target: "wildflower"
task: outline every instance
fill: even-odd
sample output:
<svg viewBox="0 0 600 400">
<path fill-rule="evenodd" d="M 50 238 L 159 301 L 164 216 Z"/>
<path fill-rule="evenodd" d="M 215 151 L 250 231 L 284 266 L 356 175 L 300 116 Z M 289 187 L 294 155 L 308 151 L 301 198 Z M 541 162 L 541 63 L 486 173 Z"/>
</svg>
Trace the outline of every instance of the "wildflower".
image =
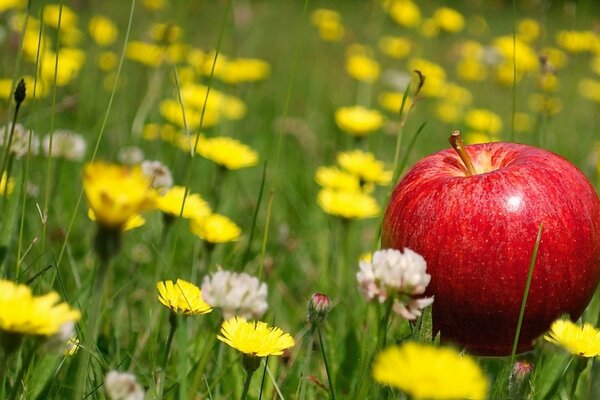
<svg viewBox="0 0 600 400">
<path fill-rule="evenodd" d="M 411 0 L 391 0 L 387 2 L 383 2 L 387 12 L 396 23 L 407 28 L 412 28 L 418 26 L 421 21 L 421 14 L 418 5 Z"/>
<path fill-rule="evenodd" d="M 492 134 L 496 134 L 502 130 L 502 121 L 500 116 L 491 111 L 484 109 L 471 109 L 466 113 L 465 118 L 465 122 L 471 129 L 482 132 L 486 132 Z"/>
<path fill-rule="evenodd" d="M 534 93 L 529 96 L 528 102 L 529 106 L 532 111 L 540 113 L 544 113 L 548 115 L 554 115 L 558 113 L 562 110 L 562 102 L 560 98 L 556 97 L 550 97 L 539 94 Z"/>
<path fill-rule="evenodd" d="M 339 165 L 347 171 L 359 177 L 360 181 L 363 183 L 376 183 L 381 185 L 385 185 L 389 184 L 392 178 L 392 171 L 386 170 L 385 171 L 383 162 L 377 160 L 373 154 L 369 152 L 365 152 L 361 150 L 355 150 L 351 151 L 338 153 L 337 158 Z"/>
<path fill-rule="evenodd" d="M 527 18 L 520 20 L 517 26 L 517 33 L 520 39 L 527 43 L 531 43 L 535 41 L 539 37 L 540 33 L 540 26 L 538 22 L 534 19 L 530 18 Z"/>
<path fill-rule="evenodd" d="M 149 34 L 150 38 L 156 42 L 163 43 L 174 43 L 181 39 L 183 33 L 183 29 L 179 26 L 172 23 L 155 23 L 151 25 Z"/>
<path fill-rule="evenodd" d="M 447 7 L 440 7 L 435 10 L 433 14 L 433 19 L 438 27 L 442 30 L 448 32 L 452 33 L 456 33 L 462 31 L 464 27 L 465 23 L 464 18 L 460 12 L 451 8 Z"/>
<path fill-rule="evenodd" d="M 435 109 L 435 113 L 438 118 L 443 122 L 448 123 L 455 123 L 459 121 L 462 115 L 462 109 L 454 103 L 445 101 L 438 104 Z"/>
<path fill-rule="evenodd" d="M 14 179 L 12 178 L 8 178 L 7 180 L 7 175 L 6 171 L 2 173 L 2 176 L 0 180 L 0 196 L 10 196 L 12 193 L 14 189 Z"/>
<path fill-rule="evenodd" d="M 270 65 L 264 60 L 248 58 L 239 58 L 227 62 L 219 74 L 219 78 L 223 81 L 230 84 L 237 84 L 247 82 L 253 82 L 265 79 L 270 74 Z"/>
<path fill-rule="evenodd" d="M 156 208 L 168 215 L 174 217 L 181 217 L 189 219 L 202 219 L 208 217 L 211 213 L 210 205 L 198 194 L 186 193 L 186 188 L 181 186 L 174 186 L 161 196 L 158 197 L 155 201 Z"/>
<path fill-rule="evenodd" d="M 481 143 L 485 143 L 496 142 L 500 141 L 499 137 L 495 135 L 487 134 L 489 133 L 471 131 L 464 134 L 465 142 L 472 144 Z"/>
<path fill-rule="evenodd" d="M 387 56 L 395 59 L 399 59 L 404 58 L 408 56 L 412 48 L 412 43 L 409 38 L 401 37 L 388 36 L 384 36 L 379 39 L 378 46 L 381 51 Z"/>
<path fill-rule="evenodd" d="M 0 331 L 10 333 L 29 335 L 42 335 L 49 336 L 58 333 L 65 323 L 74 322 L 80 319 L 81 315 L 79 311 L 71 309 L 66 303 L 61 303 L 59 295 L 55 292 L 35 297 L 28 286 L 19 284 L 6 280 L 0 280 L 0 314 Z"/>
<path fill-rule="evenodd" d="M 326 213 L 348 219 L 359 219 L 372 218 L 376 216 L 380 213 L 380 209 L 375 199 L 371 195 L 360 192 L 338 191 L 329 188 L 325 188 L 318 193 L 317 202 Z"/>
<path fill-rule="evenodd" d="M 258 161 L 258 154 L 248 146 L 232 138 L 226 137 L 215 137 L 202 140 L 198 143 L 197 152 L 202 156 L 229 170 L 234 170 L 254 166 Z"/>
<path fill-rule="evenodd" d="M 145 394 L 144 390 L 137 381 L 135 375 L 128 373 L 124 373 L 112 370 L 106 376 L 104 385 L 107 395 L 110 400 L 144 400 Z"/>
<path fill-rule="evenodd" d="M 331 308 L 331 301 L 330 297 L 324 294 L 320 293 L 314 293 L 311 297 L 308 303 L 308 318 L 312 325 L 322 323 L 329 312 Z"/>
<path fill-rule="evenodd" d="M 193 284 L 182 279 L 178 279 L 174 284 L 171 280 L 158 282 L 156 286 L 159 293 L 158 300 L 173 312 L 188 315 L 199 315 L 211 312 L 212 308 L 203 299 L 201 290 Z"/>
<path fill-rule="evenodd" d="M 191 231 L 201 239 L 212 244 L 229 242 L 238 240 L 241 234 L 241 228 L 227 217 L 216 213 L 215 213 L 203 218 L 191 220 L 190 225 Z"/>
<path fill-rule="evenodd" d="M 43 154 L 48 157 L 63 158 L 67 160 L 77 162 L 82 161 L 85 155 L 87 144 L 84 138 L 80 135 L 70 131 L 64 130 L 55 130 L 52 136 L 52 149 L 50 153 L 50 134 L 45 136 L 42 142 Z"/>
<path fill-rule="evenodd" d="M 10 152 L 18 159 L 19 159 L 28 154 L 35 157 L 39 152 L 40 142 L 38 136 L 32 131 L 18 123 L 14 125 L 14 130 L 12 140 L 10 144 Z M 12 125 L 13 124 L 0 128 L 0 146 L 4 147 L 5 140 L 9 140 L 9 137 Z"/>
<path fill-rule="evenodd" d="M 529 384 L 528 379 L 532 372 L 534 368 L 532 363 L 526 360 L 516 361 L 512 369 L 511 373 L 509 377 L 509 383 L 508 387 L 509 393 L 510 398 L 526 398 L 526 392 L 528 388 Z"/>
<path fill-rule="evenodd" d="M 600 355 L 600 330 L 594 328 L 591 324 L 585 323 L 581 326 L 575 324 L 569 320 L 559 319 L 551 325 L 548 335 L 544 335 L 544 339 L 563 348 L 572 354 L 582 357 L 590 358 Z"/>
<path fill-rule="evenodd" d="M 131 60 L 152 68 L 156 68 L 162 63 L 163 55 L 163 49 L 158 45 L 152 43 L 148 43 L 140 41 L 131 41 L 127 43 L 126 53 L 126 57 Z"/>
<path fill-rule="evenodd" d="M 90 34 L 92 38 L 98 45 L 103 46 L 108 46 L 114 43 L 117 38 L 118 34 L 118 29 L 116 25 L 108 18 L 101 15 L 96 15 L 91 18 L 88 24 L 88 29 Z"/>
<path fill-rule="evenodd" d="M 237 315 L 249 319 L 257 319 L 262 317 L 268 309 L 267 298 L 267 287 L 265 283 L 246 273 L 240 273 L 220 270 L 208 276 L 205 276 L 201 287 L 205 301 L 213 307 L 222 309 L 224 319 L 229 319 Z"/>
<path fill-rule="evenodd" d="M 234 317 L 223 322 L 221 329 L 221 334 L 217 336 L 218 339 L 246 355 L 254 357 L 264 357 L 274 355 L 282 355 L 284 350 L 295 346 L 294 340 L 289 334 L 284 332 L 279 327 L 270 327 L 265 322 L 249 321 L 240 317 Z"/>
<path fill-rule="evenodd" d="M 465 399 L 482 400 L 486 398 L 488 387 L 488 382 L 483 372 L 474 359 L 465 355 L 461 356 L 456 350 L 449 348 L 441 348 L 428 344 L 421 344 L 413 342 L 407 342 L 399 346 L 391 346 L 380 353 L 374 361 L 372 373 L 374 378 L 378 383 L 391 386 L 401 390 L 416 399 Z"/>
<path fill-rule="evenodd" d="M 124 165 L 133 166 L 142 163 L 145 157 L 144 152 L 142 149 L 136 146 L 127 146 L 129 147 L 124 147 L 118 150 L 117 159 L 120 163 Z"/>
<path fill-rule="evenodd" d="M 4 12 L 12 9 L 16 9 L 25 8 L 27 5 L 27 0 L 2 0 L 4 1 L 0 1 L 0 12 Z"/>
<path fill-rule="evenodd" d="M 71 28 L 76 26 L 78 17 L 76 13 L 72 9 L 65 5 L 49 4 L 44 7 L 43 12 L 43 22 L 47 25 L 54 28 L 58 28 L 59 16 L 60 16 L 61 29 L 66 29 Z"/>
<path fill-rule="evenodd" d="M 578 86 L 578 91 L 581 96 L 588 99 L 595 101 L 600 102 L 600 81 L 588 78 L 584 78 L 579 81 Z"/>
<path fill-rule="evenodd" d="M 52 82 L 56 81 L 56 86 L 65 86 L 72 82 L 78 75 L 85 61 L 85 52 L 80 49 L 63 47 L 58 52 L 58 56 L 51 52 L 47 52 L 43 54 L 40 60 L 40 72 L 42 79 L 46 82 Z M 58 66 L 56 66 L 57 56 L 58 58 Z"/>
<path fill-rule="evenodd" d="M 341 130 L 355 136 L 365 136 L 379 129 L 383 123 L 383 116 L 378 111 L 357 105 L 358 106 L 344 107 L 338 108 L 335 113 L 335 122 Z"/>
<path fill-rule="evenodd" d="M 584 31 L 567 30 L 562 30 L 555 34 L 556 43 L 562 48 L 571 53 L 581 53 L 590 51 L 598 39 L 596 33 L 590 30 Z"/>
<path fill-rule="evenodd" d="M 344 36 L 345 30 L 341 22 L 341 16 L 337 11 L 329 9 L 320 8 L 315 10 L 311 13 L 311 21 L 314 26 L 317 27 L 321 39 L 325 41 L 340 41 Z"/>
<path fill-rule="evenodd" d="M 319 167 L 316 172 L 315 177 L 316 182 L 321 186 L 333 189 L 345 191 L 357 191 L 360 189 L 360 185 L 358 177 L 348 172 L 340 170 L 336 167 Z"/>
<path fill-rule="evenodd" d="M 436 97 L 442 97 L 444 94 L 444 89 L 446 85 L 446 72 L 442 66 L 426 59 L 420 58 L 411 58 L 408 63 L 408 68 L 411 70 L 419 70 L 426 78 L 425 83 L 421 89 L 421 94 L 425 96 Z"/>
<path fill-rule="evenodd" d="M 426 273 L 426 263 L 422 256 L 406 247 L 403 252 L 393 249 L 382 250 L 374 252 L 371 263 L 362 259 L 359 263 L 360 271 L 356 274 L 362 294 L 368 302 L 377 299 L 381 304 L 389 298 L 393 298 L 393 311 L 407 320 L 413 320 L 421 315 L 421 310 L 433 302 L 433 297 L 417 297 L 424 293 L 432 277 Z"/>
<path fill-rule="evenodd" d="M 487 79 L 489 75 L 489 71 L 487 66 L 479 60 L 472 58 L 465 58 L 460 60 L 457 64 L 456 68 L 457 74 L 461 79 L 468 81 L 483 81 Z"/>
<path fill-rule="evenodd" d="M 140 166 L 143 174 L 147 176 L 151 181 L 151 187 L 156 190 L 167 189 L 171 188 L 173 185 L 173 180 L 171 172 L 168 167 L 159 161 L 154 161 L 146 160 L 142 162 Z"/>
<path fill-rule="evenodd" d="M 94 162 L 85 166 L 84 188 L 88 203 L 96 218 L 99 225 L 109 229 L 119 229 L 134 215 L 149 205 L 150 201 L 150 182 L 138 166 L 132 168 L 100 162 Z"/>
<path fill-rule="evenodd" d="M 347 56 L 345 65 L 347 73 L 353 78 L 357 80 L 369 83 L 375 82 L 379 77 L 380 71 L 379 64 L 367 54 L 352 53 Z"/>
<path fill-rule="evenodd" d="M 395 113 L 397 113 L 400 111 L 404 97 L 404 93 L 400 92 L 388 92 L 382 92 L 378 97 L 378 101 L 380 105 L 388 111 Z M 413 101 L 411 97 L 407 96 L 405 101 L 404 108 L 404 112 L 410 108 Z"/>
<path fill-rule="evenodd" d="M 146 220 L 139 214 L 136 213 L 129 217 L 123 225 L 118 229 L 123 232 L 132 230 L 145 225 Z M 91 221 L 96 222 L 97 220 L 95 213 L 92 209 L 88 209 L 88 214 L 87 212 L 88 217 Z"/>
<path fill-rule="evenodd" d="M 539 70 L 540 65 L 538 56 L 534 50 L 525 42 L 517 37 L 513 42 L 513 36 L 503 36 L 495 39 L 493 45 L 494 50 L 503 57 L 505 64 L 510 66 L 511 70 L 514 68 L 516 57 L 516 65 L 518 73 L 530 72 Z"/>
</svg>

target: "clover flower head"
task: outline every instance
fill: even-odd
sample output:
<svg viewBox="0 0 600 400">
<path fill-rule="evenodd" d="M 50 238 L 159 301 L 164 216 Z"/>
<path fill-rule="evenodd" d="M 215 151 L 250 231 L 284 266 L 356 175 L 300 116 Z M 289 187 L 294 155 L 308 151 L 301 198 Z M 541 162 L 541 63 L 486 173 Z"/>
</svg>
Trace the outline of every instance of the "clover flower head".
<svg viewBox="0 0 600 400">
<path fill-rule="evenodd" d="M 59 158 L 63 158 L 67 160 L 76 162 L 84 160 L 87 144 L 84 138 L 79 134 L 66 130 L 55 130 L 52 136 L 52 149 L 50 150 L 51 135 L 49 134 L 44 137 L 42 143 L 43 154 L 48 157 Z"/>
<path fill-rule="evenodd" d="M 10 144 L 10 151 L 18 160 L 29 153 L 31 156 L 35 156 L 39 154 L 40 141 L 37 135 L 31 130 L 26 128 L 22 125 L 17 123 L 14 127 L 14 131 L 11 143 Z M 5 145 L 4 141 L 9 139 L 9 135 L 12 125 L 12 123 L 0 129 L 0 146 L 4 147 Z"/>
<path fill-rule="evenodd" d="M 137 381 L 135 375 L 128 373 L 124 373 L 112 370 L 107 374 L 104 385 L 107 396 L 110 400 L 143 400 L 145 396 L 145 392 L 141 386 Z"/>
<path fill-rule="evenodd" d="M 148 177 L 151 181 L 151 187 L 158 190 L 163 189 L 170 189 L 173 185 L 173 180 L 171 172 L 169 168 L 165 165 L 159 161 L 146 160 L 141 163 L 141 167 L 142 173 Z"/>
<path fill-rule="evenodd" d="M 118 153 L 117 158 L 118 162 L 122 164 L 131 166 L 136 165 L 142 163 L 145 157 L 144 152 L 142 149 L 136 146 L 128 146 L 120 149 Z"/>
<path fill-rule="evenodd" d="M 201 288 L 204 300 L 213 307 L 222 309 L 224 318 L 228 319 L 234 316 L 238 316 L 250 319 L 257 319 L 262 317 L 268 309 L 267 298 L 267 287 L 265 283 L 246 273 L 238 273 L 224 270 L 220 270 L 204 278 Z"/>
<path fill-rule="evenodd" d="M 433 302 L 433 297 L 417 297 L 424 293 L 432 277 L 426 273 L 426 263 L 423 257 L 406 247 L 403 252 L 393 249 L 388 249 L 377 251 L 373 254 L 372 260 L 361 259 L 359 263 L 359 270 L 357 277 L 361 292 L 367 301 L 376 299 L 381 303 L 392 297 L 394 302 L 393 307 L 394 312 L 408 320 L 413 320 L 421 315 L 421 310 Z"/>
</svg>

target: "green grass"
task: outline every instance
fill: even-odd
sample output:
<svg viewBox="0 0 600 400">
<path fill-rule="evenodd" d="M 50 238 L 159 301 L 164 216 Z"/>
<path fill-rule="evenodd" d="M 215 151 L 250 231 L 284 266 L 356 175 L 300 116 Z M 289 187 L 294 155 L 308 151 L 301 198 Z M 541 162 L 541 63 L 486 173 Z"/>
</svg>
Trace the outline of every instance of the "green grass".
<svg viewBox="0 0 600 400">
<path fill-rule="evenodd" d="M 162 11 L 149 11 L 140 1 L 64 2 L 76 11 L 83 40 L 75 47 L 85 50 L 86 63 L 67 86 L 48 87 L 50 95 L 32 100 L 33 87 L 28 87 L 28 97 L 17 120 L 41 136 L 58 127 L 81 133 L 88 143 L 86 159 L 115 161 L 119 148 L 134 145 L 143 149 L 147 159 L 160 160 L 171 169 L 175 181 L 215 204 L 213 188 L 219 176 L 215 165 L 200 156 L 193 157 L 161 140 L 149 141 L 132 134 L 132 125 L 145 97 L 156 92 L 145 122 L 164 122 L 157 103 L 167 97 L 176 98 L 175 66 L 166 63 L 153 70 L 123 56 L 130 10 L 133 6 L 129 40 L 143 40 L 152 22 L 173 23 L 183 28 L 182 43 L 208 51 L 217 47 L 228 57 L 256 57 L 270 62 L 271 74 L 265 81 L 234 86 L 206 76 L 195 79 L 243 100 L 248 108 L 245 118 L 202 130 L 207 136 L 230 135 L 251 146 L 261 157 L 257 167 L 227 172 L 221 181 L 218 211 L 230 217 L 244 230 L 239 242 L 215 246 L 209 267 L 201 242 L 189 232 L 187 221 L 177 220 L 165 237 L 159 212 L 146 213 L 147 225 L 123 234 L 121 250 L 111 261 L 101 302 L 99 337 L 95 348 L 82 347 L 73 358 L 35 352 L 35 340 L 28 340 L 0 366 L 0 398 L 73 398 L 76 380 L 89 378 L 84 392 L 104 399 L 103 378 L 109 370 L 131 371 L 147 390 L 149 398 L 156 398 L 159 376 L 167 399 L 240 398 L 245 377 L 239 354 L 215 339 L 222 320 L 220 313 L 180 318 L 166 371 L 160 371 L 169 329 L 168 310 L 157 301 L 156 280 L 183 278 L 200 284 L 204 276 L 218 267 L 260 275 L 269 287 L 269 310 L 262 320 L 276 325 L 295 336 L 297 346 L 283 358 L 273 357 L 253 375 L 249 398 L 276 398 L 280 392 L 286 399 L 355 398 L 406 398 L 403 394 L 377 385 L 370 376 L 371 361 L 378 350 L 378 326 L 386 312 L 384 305 L 366 304 L 356 287 L 357 258 L 378 243 L 380 218 L 345 223 L 324 213 L 315 202 L 319 188 L 314 179 L 316 167 L 335 164 L 336 152 L 360 147 L 372 151 L 391 169 L 396 159 L 402 171 L 427 154 L 448 147 L 447 138 L 453 129 L 469 130 L 462 119 L 454 123 L 441 122 L 435 115 L 436 99 L 425 97 L 405 116 L 399 155 L 395 154 L 400 116 L 386 111 L 386 127 L 359 143 L 338 129 L 333 118 L 335 108 L 356 103 L 360 85 L 344 72 L 345 50 L 352 42 L 371 46 L 383 72 L 393 70 L 407 72 L 406 60 L 392 60 L 376 49 L 381 35 L 404 35 L 415 43 L 411 55 L 435 61 L 445 68 L 448 80 L 469 89 L 473 98 L 470 108 L 487 108 L 501 116 L 503 123 L 500 139 L 510 139 L 512 110 L 528 113 L 539 125 L 514 135 L 517 142 L 540 145 L 569 159 L 597 185 L 599 104 L 578 95 L 578 83 L 583 78 L 595 78 L 589 54 L 567 54 L 567 66 L 557 71 L 560 87 L 552 96 L 561 100 L 563 109 L 551 117 L 529 109 L 528 96 L 541 91 L 536 85 L 538 74 L 530 73 L 513 90 L 490 79 L 479 82 L 462 82 L 455 71 L 459 43 L 466 38 L 490 46 L 496 36 L 513 35 L 514 22 L 511 2 L 424 2 L 420 6 L 424 17 L 446 3 L 464 13 L 467 26 L 463 32 L 426 39 L 416 30 L 396 26 L 377 1 L 308 1 L 298 1 L 175 1 Z M 9 160 L 11 174 L 16 183 L 14 194 L 0 204 L 0 277 L 29 284 L 37 295 L 53 290 L 85 315 L 91 309 L 93 281 L 98 265 L 93 245 L 96 228 L 86 215 L 87 207 L 82 191 L 83 164 L 34 156 Z M 599 15 L 593 1 L 576 3 L 538 2 L 517 5 L 517 18 L 534 17 L 543 29 L 540 38 L 531 45 L 536 50 L 555 45 L 555 33 L 564 29 L 592 29 Z M 567 398 L 574 375 L 567 353 L 541 341 L 532 352 L 516 357 L 533 361 L 530 398 Z M 119 28 L 118 40 L 108 48 L 124 61 L 113 93 L 104 83 L 110 73 L 100 71 L 95 61 L 102 51 L 87 35 L 87 22 L 93 14 L 107 15 Z M 19 33 L 7 27 L 12 11 L 0 14 L 2 58 L 0 76 L 14 80 L 33 73 L 36 64 L 20 59 Z M 309 16 L 318 7 L 334 8 L 341 13 L 347 36 L 340 42 L 321 42 Z M 331 295 L 334 306 L 317 336 L 306 323 L 306 303 L 314 291 Z M 429 341 L 426 318 L 410 325 L 396 316 L 386 328 L 388 345 L 412 338 Z M 510 358 L 478 358 L 491 383 L 490 397 L 507 397 L 506 374 Z M 599 366 L 592 360 L 579 378 L 576 397 L 584 399 L 600 397 Z M 598 326 L 600 303 L 597 294 L 581 319 Z M 381 78 L 370 87 L 369 105 L 378 109 L 377 94 L 391 87 Z M 12 120 L 15 105 L 7 99 L 0 108 L 0 117 L 6 125 Z M 479 36 L 469 33 L 477 16 L 486 20 L 488 30 Z M 38 19 L 45 2 L 32 1 L 28 15 Z M 390 187 L 373 192 L 383 209 Z M 38 196 L 24 195 L 25 180 L 38 187 Z M 85 316 L 77 326 L 79 336 L 90 335 Z M 90 351 L 91 364 L 78 369 L 81 357 Z M 54 47 L 57 31 L 45 27 Z"/>
</svg>

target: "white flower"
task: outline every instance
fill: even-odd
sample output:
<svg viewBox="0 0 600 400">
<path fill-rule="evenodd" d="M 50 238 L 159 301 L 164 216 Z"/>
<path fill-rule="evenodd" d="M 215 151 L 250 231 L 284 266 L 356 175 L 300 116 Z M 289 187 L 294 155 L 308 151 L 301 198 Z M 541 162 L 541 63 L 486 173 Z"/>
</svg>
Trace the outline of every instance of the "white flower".
<svg viewBox="0 0 600 400">
<path fill-rule="evenodd" d="M 268 306 L 267 301 L 267 287 L 265 283 L 261 283 L 257 278 L 245 273 L 238 273 L 220 270 L 204 278 L 201 289 L 204 300 L 213 307 L 222 309 L 224 319 L 226 320 L 235 316 L 239 316 L 248 319 L 260 319 L 267 310 Z"/>
<path fill-rule="evenodd" d="M 12 140 L 10 140 L 10 132 L 12 124 L 10 124 L 0 129 L 0 146 L 4 146 L 5 141 L 11 141 L 10 152 L 14 154 L 18 160 L 28 153 L 28 148 L 32 156 L 38 155 L 40 143 L 38 136 L 32 131 L 17 123 L 14 129 Z M 30 143 L 30 135 L 31 137 L 31 146 Z"/>
<path fill-rule="evenodd" d="M 423 257 L 406 247 L 403 252 L 393 249 L 380 250 L 374 253 L 371 262 L 364 258 L 359 261 L 359 271 L 356 276 L 363 296 L 369 301 L 376 299 L 382 304 L 390 297 L 394 299 L 393 309 L 397 314 L 408 320 L 413 320 L 421 315 L 421 310 L 433 302 L 433 297 L 416 298 L 424 293 L 432 277 L 426 273 L 426 263 Z"/>
<path fill-rule="evenodd" d="M 120 149 L 117 156 L 117 160 L 122 164 L 127 165 L 135 165 L 139 164 L 143 161 L 145 156 L 143 150 L 136 146 L 130 146 L 128 147 L 124 147 Z"/>
<path fill-rule="evenodd" d="M 168 167 L 159 161 L 154 161 L 146 160 L 141 163 L 142 173 L 148 177 L 152 182 L 151 186 L 155 189 L 170 189 L 173 185 L 173 180 L 172 175 Z"/>
<path fill-rule="evenodd" d="M 143 400 L 145 395 L 144 391 L 137 381 L 135 375 L 128 373 L 123 373 L 116 371 L 110 371 L 106 376 L 104 385 L 108 398 L 112 400 Z"/>
<path fill-rule="evenodd" d="M 50 153 L 50 136 L 49 134 L 44 137 L 42 144 L 43 151 L 45 156 L 49 156 L 56 158 L 61 157 L 71 161 L 81 161 L 84 159 L 87 147 L 87 144 L 84 138 L 80 134 L 65 130 L 55 130 L 52 136 L 52 150 Z"/>
</svg>

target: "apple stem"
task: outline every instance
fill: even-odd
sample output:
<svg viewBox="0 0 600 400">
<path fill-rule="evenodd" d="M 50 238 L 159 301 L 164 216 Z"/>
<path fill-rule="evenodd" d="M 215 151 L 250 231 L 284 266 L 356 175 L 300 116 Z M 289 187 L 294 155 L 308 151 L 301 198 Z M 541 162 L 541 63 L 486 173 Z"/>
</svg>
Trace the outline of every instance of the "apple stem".
<svg viewBox="0 0 600 400">
<path fill-rule="evenodd" d="M 449 142 L 453 148 L 458 154 L 466 168 L 467 176 L 477 175 L 475 169 L 470 157 L 465 149 L 465 145 L 462 139 L 460 130 L 454 130 L 449 138 Z"/>
</svg>

